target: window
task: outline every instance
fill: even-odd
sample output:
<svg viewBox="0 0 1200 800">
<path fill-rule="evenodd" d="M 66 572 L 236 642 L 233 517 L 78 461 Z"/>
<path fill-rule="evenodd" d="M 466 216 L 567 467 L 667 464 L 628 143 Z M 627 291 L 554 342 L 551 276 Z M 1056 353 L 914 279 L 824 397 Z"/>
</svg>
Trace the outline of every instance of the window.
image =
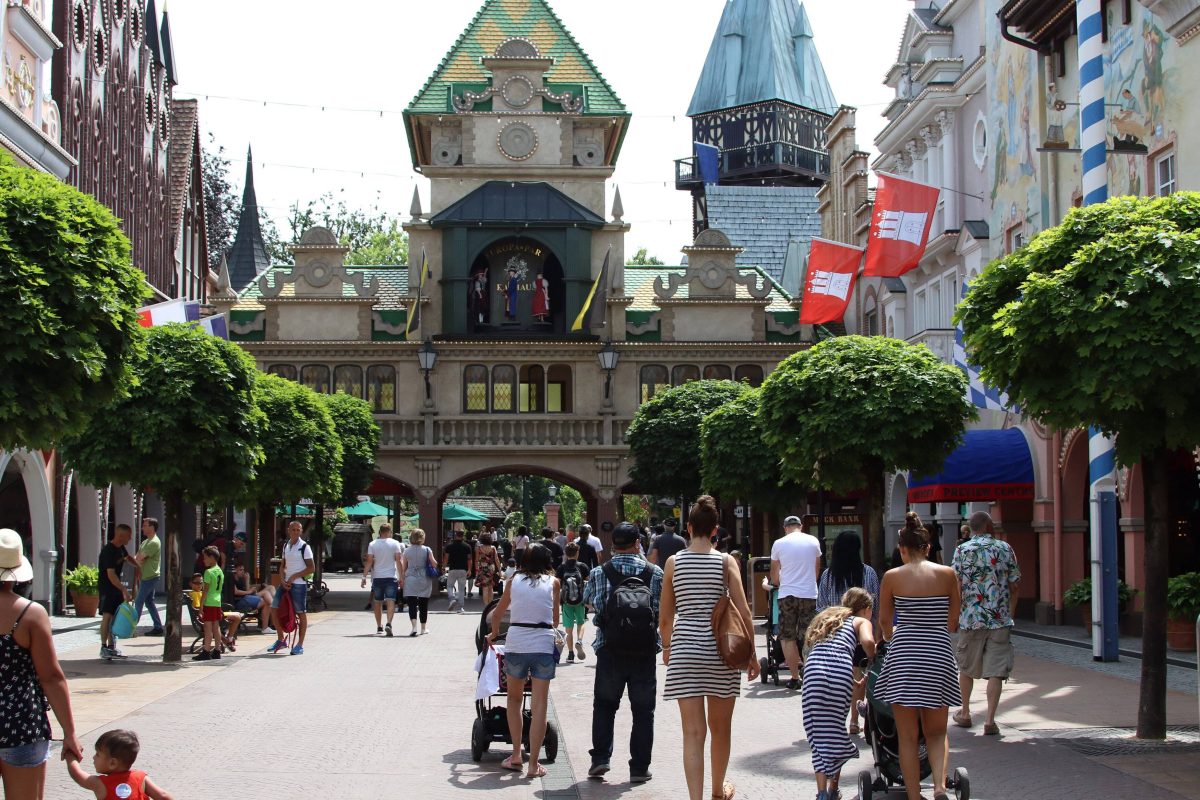
<svg viewBox="0 0 1200 800">
<path fill-rule="evenodd" d="M 640 402 L 645 403 L 659 393 L 670 387 L 668 370 L 664 365 L 642 365 L 640 372 Z"/>
<path fill-rule="evenodd" d="M 396 407 L 395 386 L 395 368 L 389 365 L 372 365 L 367 370 L 366 376 L 367 382 L 367 400 L 375 413 L 389 413 L 394 412 Z"/>
<path fill-rule="evenodd" d="M 739 382 L 746 382 L 753 387 L 759 387 L 763 383 L 764 373 L 762 367 L 757 365 L 739 365 L 736 369 L 734 375 L 734 379 Z"/>
<path fill-rule="evenodd" d="M 1006 254 L 1011 253 L 1021 248 L 1024 243 L 1024 236 L 1022 230 L 1022 226 L 1019 222 L 1006 229 L 1006 239 L 1005 243 L 1006 249 Z"/>
<path fill-rule="evenodd" d="M 300 372 L 300 382 L 309 388 L 319 393 L 329 393 L 330 387 L 330 371 L 328 366 L 322 365 L 305 365 Z"/>
<path fill-rule="evenodd" d="M 510 413 L 515 411 L 514 400 L 516 393 L 515 387 L 516 381 L 516 369 L 510 365 L 498 365 L 492 368 L 492 412 Z"/>
<path fill-rule="evenodd" d="M 1176 178 L 1175 156 L 1173 152 L 1158 157 L 1155 162 L 1156 192 L 1158 196 L 1166 196 L 1174 193 L 1177 187 Z"/>
<path fill-rule="evenodd" d="M 943 277 L 943 285 L 942 292 L 943 304 L 942 315 L 944 327 L 949 328 L 953 327 L 953 316 L 959 297 L 957 273 L 952 273 Z"/>
<path fill-rule="evenodd" d="M 916 334 L 924 331 L 927 327 L 927 296 L 926 291 L 923 289 L 915 293 L 914 314 L 914 327 Z"/>
<path fill-rule="evenodd" d="M 866 336 L 874 336 L 879 334 L 879 329 L 878 312 L 874 309 L 864 313 L 862 334 Z"/>
<path fill-rule="evenodd" d="M 572 397 L 571 370 L 568 365 L 558 364 L 550 366 L 547 375 L 546 406 L 549 413 L 572 413 Z"/>
<path fill-rule="evenodd" d="M 297 370 L 294 365 L 284 364 L 270 365 L 267 370 L 268 374 L 274 374 L 292 381 L 297 381 Z"/>
<path fill-rule="evenodd" d="M 540 365 L 525 365 L 520 368 L 519 383 L 519 413 L 541 413 L 545 411 L 544 392 L 544 385 L 545 381 L 544 370 Z"/>
<path fill-rule="evenodd" d="M 695 381 L 700 379 L 700 371 L 698 367 L 694 365 L 678 365 L 672 369 L 672 386 L 680 386 L 688 382 Z"/>
<path fill-rule="evenodd" d="M 732 371 L 730 367 L 726 365 L 707 365 L 703 371 L 703 378 L 706 380 L 732 380 Z"/>
<path fill-rule="evenodd" d="M 354 365 L 339 365 L 334 372 L 334 392 L 342 392 L 357 398 L 363 399 L 363 371 L 361 367 Z"/>
<path fill-rule="evenodd" d="M 941 300 L 941 287 L 940 282 L 935 280 L 928 286 L 927 307 L 927 327 L 932 328 L 939 328 L 943 327 L 941 316 L 942 307 Z"/>
<path fill-rule="evenodd" d="M 972 141 L 973 159 L 978 169 L 983 170 L 985 166 L 987 153 L 987 128 L 985 119 L 981 110 L 976 121 L 973 132 Z"/>
<path fill-rule="evenodd" d="M 488 395 L 489 391 L 488 376 L 488 368 L 483 365 L 468 365 L 464 370 L 464 411 L 470 413 L 486 413 L 488 409 Z"/>
</svg>

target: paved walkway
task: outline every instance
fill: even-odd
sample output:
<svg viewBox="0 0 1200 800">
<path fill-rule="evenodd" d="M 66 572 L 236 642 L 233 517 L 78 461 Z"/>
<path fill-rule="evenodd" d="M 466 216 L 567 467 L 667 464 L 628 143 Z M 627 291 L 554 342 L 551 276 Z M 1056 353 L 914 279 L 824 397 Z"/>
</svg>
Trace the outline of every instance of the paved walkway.
<svg viewBox="0 0 1200 800">
<path fill-rule="evenodd" d="M 296 796 L 470 798 L 478 791 L 500 792 L 494 799 L 639 800 L 685 797 L 677 709 L 671 704 L 659 703 L 653 781 L 640 787 L 629 784 L 619 744 L 609 782 L 587 781 L 593 660 L 560 668 L 552 689 L 552 712 L 562 731 L 563 749 L 544 780 L 530 782 L 498 768 L 503 750 L 490 752 L 481 764 L 472 763 L 469 750 L 474 676 L 471 671 L 478 614 L 432 614 L 428 637 L 376 638 L 370 614 L 357 610 L 314 613 L 304 656 L 266 655 L 267 636 L 244 635 L 237 653 L 220 661 L 167 666 L 158 661 L 162 640 L 136 639 L 124 647 L 132 656 L 127 662 L 99 662 L 94 631 L 75 631 L 56 638 L 71 684 L 81 739 L 88 751 L 101 730 L 129 726 L 143 738 L 139 765 L 180 798 Z M 1147 800 L 1200 799 L 1200 744 L 1137 745 L 1118 729 L 1136 718 L 1137 684 L 1126 678 L 1027 654 L 1028 640 L 1018 640 L 1017 670 L 1002 703 L 1002 737 L 983 737 L 979 730 L 952 729 L 952 764 L 970 769 L 973 798 L 1132 796 Z M 808 750 L 803 738 L 799 694 L 757 683 L 747 689 L 736 711 L 730 776 L 743 798 L 802 798 L 815 796 Z M 1174 738 L 1196 740 L 1196 695 L 1173 691 L 1168 702 L 1172 726 L 1194 726 Z M 57 763 L 51 768 L 47 798 L 81 797 Z M 846 798 L 854 796 L 851 777 L 869 766 L 867 757 L 847 765 Z M 617 743 L 628 741 L 628 714 L 618 718 Z M 361 594 L 353 594 L 334 607 L 361 609 Z M 358 582 L 334 577 L 333 589 L 356 587 Z M 407 630 L 407 620 L 397 620 L 397 632 Z"/>
</svg>

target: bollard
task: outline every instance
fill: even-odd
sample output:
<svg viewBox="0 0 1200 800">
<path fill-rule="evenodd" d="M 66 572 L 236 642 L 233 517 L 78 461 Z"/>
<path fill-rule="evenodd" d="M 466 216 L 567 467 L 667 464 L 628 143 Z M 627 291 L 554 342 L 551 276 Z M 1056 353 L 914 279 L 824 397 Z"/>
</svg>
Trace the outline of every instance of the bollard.
<svg viewBox="0 0 1200 800">
<path fill-rule="evenodd" d="M 46 550 L 41 553 L 46 565 L 47 585 L 47 605 L 48 613 L 53 617 L 55 606 L 55 587 L 54 583 L 55 565 L 58 560 L 58 554 L 57 550 Z"/>
</svg>

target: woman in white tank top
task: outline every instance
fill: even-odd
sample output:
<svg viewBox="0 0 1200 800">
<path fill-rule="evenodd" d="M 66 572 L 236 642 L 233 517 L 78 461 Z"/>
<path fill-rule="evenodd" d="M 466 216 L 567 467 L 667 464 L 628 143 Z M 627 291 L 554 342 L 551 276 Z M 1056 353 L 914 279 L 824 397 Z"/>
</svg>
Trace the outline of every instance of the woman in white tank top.
<svg viewBox="0 0 1200 800">
<path fill-rule="evenodd" d="M 531 721 L 529 737 L 529 761 L 527 777 L 541 777 L 546 773 L 538 760 L 545 735 L 549 682 L 554 678 L 557 659 L 555 653 L 555 632 L 560 622 L 560 585 L 553 572 L 552 556 L 548 549 L 539 544 L 532 544 L 524 550 L 524 560 L 514 578 L 506 582 L 503 595 L 491 615 L 492 624 L 488 639 L 490 645 L 495 642 L 500 620 L 509 612 L 510 618 L 504 649 L 504 671 L 507 678 L 507 718 L 514 752 L 500 766 L 517 772 L 522 770 L 522 697 L 526 680 L 531 681 Z"/>
</svg>

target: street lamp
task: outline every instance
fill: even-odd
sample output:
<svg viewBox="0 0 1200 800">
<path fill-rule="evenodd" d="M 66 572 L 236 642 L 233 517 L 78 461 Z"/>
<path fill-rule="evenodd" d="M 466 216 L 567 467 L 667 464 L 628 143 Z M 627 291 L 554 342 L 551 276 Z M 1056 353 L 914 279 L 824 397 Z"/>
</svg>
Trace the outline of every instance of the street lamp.
<svg viewBox="0 0 1200 800">
<path fill-rule="evenodd" d="M 434 368 L 436 364 L 438 354 L 434 348 L 431 340 L 426 339 L 417 353 L 420 368 L 423 372 L 425 384 L 426 398 L 427 402 L 431 401 L 431 387 L 429 375 Z"/>
<path fill-rule="evenodd" d="M 605 394 L 605 398 L 606 402 L 610 400 L 611 392 L 611 383 L 612 373 L 615 369 L 619 361 L 619 353 L 615 348 L 611 340 L 607 340 L 602 348 L 597 355 L 600 366 L 606 373 Z"/>
<path fill-rule="evenodd" d="M 549 497 L 552 502 L 556 496 L 558 492 L 558 488 L 555 484 L 550 484 L 547 488 L 547 492 Z"/>
</svg>

